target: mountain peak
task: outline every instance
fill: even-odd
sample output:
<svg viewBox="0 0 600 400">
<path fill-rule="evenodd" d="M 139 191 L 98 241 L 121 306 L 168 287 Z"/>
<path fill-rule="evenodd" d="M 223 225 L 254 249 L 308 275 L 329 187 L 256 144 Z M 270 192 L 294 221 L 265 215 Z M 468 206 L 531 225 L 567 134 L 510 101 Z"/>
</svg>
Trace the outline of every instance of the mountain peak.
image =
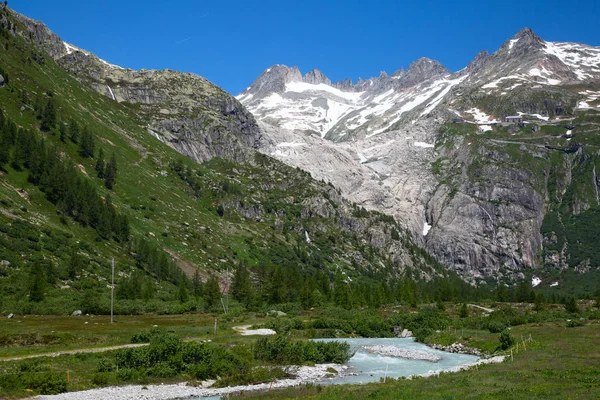
<svg viewBox="0 0 600 400">
<path fill-rule="evenodd" d="M 312 84 L 322 84 L 331 85 L 331 82 L 329 78 L 322 73 L 317 69 L 316 68 L 304 75 L 303 80 L 304 82 Z"/>
<path fill-rule="evenodd" d="M 282 64 L 275 64 L 264 71 L 246 90 L 241 93 L 245 95 L 251 94 L 257 97 L 265 97 L 273 93 L 284 93 L 286 83 L 293 82 L 302 82 L 303 79 L 299 69 L 295 66 L 291 68 Z"/>
<path fill-rule="evenodd" d="M 402 87 L 409 87 L 420 83 L 432 77 L 449 73 L 449 72 L 440 62 L 423 57 L 410 64 L 406 72 L 400 77 Z"/>
</svg>

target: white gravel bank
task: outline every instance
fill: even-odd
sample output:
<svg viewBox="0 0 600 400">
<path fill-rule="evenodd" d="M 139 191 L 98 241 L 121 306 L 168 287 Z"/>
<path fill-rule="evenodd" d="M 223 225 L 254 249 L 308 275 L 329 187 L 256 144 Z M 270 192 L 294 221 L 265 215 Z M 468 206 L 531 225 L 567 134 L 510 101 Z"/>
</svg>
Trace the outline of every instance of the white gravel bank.
<svg viewBox="0 0 600 400">
<path fill-rule="evenodd" d="M 76 392 L 72 392 L 55 395 L 39 396 L 35 399 L 62 400 L 136 400 L 166 400 L 196 397 L 204 397 L 224 395 L 244 391 L 253 391 L 268 390 L 272 383 L 252 385 L 217 388 L 186 386 L 186 382 L 177 384 L 159 385 L 136 385 L 102 388 Z M 303 385 L 329 376 L 328 367 L 338 371 L 338 376 L 348 368 L 339 364 L 318 364 L 313 367 L 305 366 L 290 368 L 290 372 L 298 378 L 274 381 L 271 388 L 279 388 Z M 211 385 L 214 381 L 205 383 Z"/>
<path fill-rule="evenodd" d="M 403 358 L 411 360 L 419 360 L 437 363 L 443 358 L 435 354 L 423 351 L 411 349 L 388 345 L 368 345 L 366 346 L 362 346 L 362 350 L 363 349 L 370 353 L 384 355 L 382 356 L 396 357 Z"/>
<path fill-rule="evenodd" d="M 409 376 L 406 378 L 410 379 L 414 376 L 425 377 L 438 376 L 440 373 L 457 372 L 468 369 L 471 367 L 486 364 L 502 363 L 506 356 L 497 356 L 486 359 L 480 359 L 472 363 L 465 364 L 455 367 L 439 371 L 430 371 L 424 374 Z"/>
</svg>

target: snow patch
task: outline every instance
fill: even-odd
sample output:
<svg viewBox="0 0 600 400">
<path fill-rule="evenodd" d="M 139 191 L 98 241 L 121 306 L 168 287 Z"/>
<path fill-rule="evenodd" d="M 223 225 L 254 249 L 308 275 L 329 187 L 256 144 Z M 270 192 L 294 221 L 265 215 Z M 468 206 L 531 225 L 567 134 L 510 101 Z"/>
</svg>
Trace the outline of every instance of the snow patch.
<svg viewBox="0 0 600 400">
<path fill-rule="evenodd" d="M 557 281 L 552 283 L 548 286 L 553 287 L 557 287 L 559 284 L 559 282 Z"/>
<path fill-rule="evenodd" d="M 306 241 L 307 243 L 311 243 L 311 240 L 307 231 L 305 231 L 305 235 Z"/>
<path fill-rule="evenodd" d="M 532 281 L 531 283 L 532 287 L 535 287 L 539 285 L 542 281 L 540 278 L 534 276 L 533 278 L 532 276 Z"/>
<path fill-rule="evenodd" d="M 421 142 L 415 141 L 413 145 L 414 147 L 427 148 L 433 148 L 435 147 L 434 144 L 424 143 L 426 142 Z"/>
<path fill-rule="evenodd" d="M 511 51 L 514 46 L 519 40 L 520 39 L 511 39 L 509 42 L 509 52 Z"/>
<path fill-rule="evenodd" d="M 432 225 L 428 224 L 425 220 L 422 233 L 424 235 L 422 236 L 427 236 L 427 235 L 432 227 Z"/>
<path fill-rule="evenodd" d="M 356 152 L 359 158 L 360 165 L 361 164 L 363 164 L 367 162 L 368 160 L 362 153 L 357 150 Z"/>
</svg>

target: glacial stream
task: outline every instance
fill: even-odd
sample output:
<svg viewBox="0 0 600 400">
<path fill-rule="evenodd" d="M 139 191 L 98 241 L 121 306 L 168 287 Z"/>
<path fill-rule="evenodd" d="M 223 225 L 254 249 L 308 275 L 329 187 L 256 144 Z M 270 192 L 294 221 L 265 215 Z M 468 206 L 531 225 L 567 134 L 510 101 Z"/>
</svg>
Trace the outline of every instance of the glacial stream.
<svg viewBox="0 0 600 400">
<path fill-rule="evenodd" d="M 412 338 L 346 338 L 342 339 L 314 339 L 320 341 L 344 341 L 349 343 L 353 352 L 355 352 L 354 356 L 345 364 L 348 368 L 336 377 L 316 380 L 311 383 L 324 385 L 333 384 L 358 384 L 376 382 L 385 377 L 392 378 L 407 377 L 413 375 L 420 375 L 454 369 L 464 365 L 475 363 L 480 358 L 472 355 L 450 353 L 433 349 L 423 344 L 417 342 Z M 196 400 L 219 399 L 219 395 L 211 397 L 197 397 Z M 389 356 L 396 353 L 403 357 Z M 418 358 L 411 359 L 405 357 Z"/>
<path fill-rule="evenodd" d="M 431 371 L 438 371 L 447 370 L 477 361 L 479 357 L 471 355 L 450 353 L 433 349 L 410 338 L 355 338 L 351 339 L 318 339 L 324 341 L 346 341 L 356 353 L 346 364 L 348 368 L 341 376 L 317 382 L 323 384 L 353 384 L 375 382 L 386 376 L 394 378 L 425 374 Z M 438 356 L 440 360 L 436 362 L 377 354 L 363 349 L 363 346 L 377 346 L 375 345 L 397 347 L 403 350 L 412 350 L 418 354 L 427 353 L 434 356 Z"/>
</svg>

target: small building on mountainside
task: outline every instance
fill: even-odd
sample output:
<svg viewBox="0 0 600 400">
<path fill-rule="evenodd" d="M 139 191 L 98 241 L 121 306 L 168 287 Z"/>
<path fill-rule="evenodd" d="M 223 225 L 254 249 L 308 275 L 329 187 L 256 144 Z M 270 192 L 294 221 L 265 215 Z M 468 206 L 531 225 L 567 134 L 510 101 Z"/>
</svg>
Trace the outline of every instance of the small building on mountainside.
<svg viewBox="0 0 600 400">
<path fill-rule="evenodd" d="M 516 116 L 507 116 L 504 120 L 508 123 L 518 124 L 522 124 L 523 122 L 523 117 L 518 115 Z"/>
</svg>

